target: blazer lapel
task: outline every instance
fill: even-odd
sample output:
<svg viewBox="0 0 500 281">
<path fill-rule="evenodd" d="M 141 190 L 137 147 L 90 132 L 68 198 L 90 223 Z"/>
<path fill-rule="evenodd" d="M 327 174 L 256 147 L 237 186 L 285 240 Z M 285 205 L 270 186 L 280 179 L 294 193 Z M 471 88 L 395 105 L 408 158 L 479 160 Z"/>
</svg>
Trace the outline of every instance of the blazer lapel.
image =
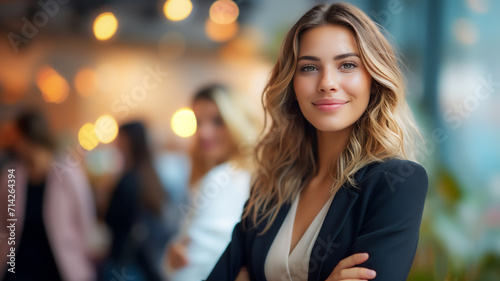
<svg viewBox="0 0 500 281">
<path fill-rule="evenodd" d="M 323 225 L 313 248 L 314 250 L 318 247 L 325 249 L 324 253 L 320 252 L 321 256 L 317 265 L 317 270 L 311 271 L 311 264 L 314 253 L 311 253 L 311 259 L 309 265 L 309 280 L 319 280 L 321 267 L 323 262 L 330 251 L 334 240 L 338 234 L 350 210 L 358 197 L 358 194 L 349 187 L 345 188 L 343 187 L 335 196 L 325 218 L 329 223 Z M 251 259 L 256 280 L 266 280 L 265 275 L 265 260 L 272 244 L 291 206 L 291 202 L 282 206 L 275 220 L 267 232 L 261 235 L 257 235 L 265 226 L 265 224 L 260 225 L 256 230 L 256 235 L 252 247 Z M 355 178 L 356 182 L 360 182 L 365 172 L 368 164 L 355 174 Z"/>
<path fill-rule="evenodd" d="M 322 266 L 324 262 L 334 249 L 330 249 L 334 247 L 333 242 L 338 235 L 352 207 L 358 198 L 358 194 L 352 189 L 352 187 L 346 184 L 335 195 L 324 221 L 329 223 L 323 223 L 310 256 L 309 267 L 309 272 L 308 281 L 319 281 Z M 356 182 L 360 182 L 365 172 L 368 165 L 359 170 L 355 175 Z M 320 249 L 319 251 L 315 249 Z"/>
<path fill-rule="evenodd" d="M 275 220 L 268 230 L 263 235 L 257 235 L 262 231 L 266 224 L 261 224 L 256 230 L 256 235 L 253 243 L 252 250 L 251 258 L 256 279 L 257 280 L 266 280 L 265 275 L 265 262 L 267 255 L 274 240 L 292 204 L 288 203 L 282 206 Z"/>
</svg>

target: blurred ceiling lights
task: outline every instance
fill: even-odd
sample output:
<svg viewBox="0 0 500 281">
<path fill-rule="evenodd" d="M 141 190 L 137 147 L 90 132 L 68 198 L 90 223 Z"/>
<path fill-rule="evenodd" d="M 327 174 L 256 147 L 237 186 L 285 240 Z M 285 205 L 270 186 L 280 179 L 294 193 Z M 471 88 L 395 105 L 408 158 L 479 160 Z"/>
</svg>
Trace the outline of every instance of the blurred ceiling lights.
<svg viewBox="0 0 500 281">
<path fill-rule="evenodd" d="M 49 66 L 44 66 L 40 68 L 36 76 L 36 83 L 41 92 L 43 97 L 46 102 L 53 103 L 60 103 L 64 101 L 67 97 L 69 92 L 69 87 L 68 83 L 59 73 Z"/>
<path fill-rule="evenodd" d="M 236 3 L 230 0 L 218 0 L 213 3 L 210 8 L 209 13 L 210 19 L 214 22 L 218 24 L 229 24 L 235 22 L 238 17 L 239 13 L 239 9 Z"/>
<path fill-rule="evenodd" d="M 237 34 L 239 27 L 237 21 L 236 21 L 239 15 L 239 9 L 236 3 L 230 0 L 216 0 L 211 6 L 209 12 L 209 19 L 205 23 L 205 30 L 207 37 L 216 42 L 223 42 L 227 41 L 231 39 Z"/>
<path fill-rule="evenodd" d="M 165 13 L 166 18 L 172 21 L 179 21 L 183 20 L 189 16 L 193 8 L 193 6 L 190 0 L 169 0 L 167 1 L 166 1 L 163 7 L 164 15 Z"/>
<path fill-rule="evenodd" d="M 96 120 L 95 124 L 89 123 L 84 124 L 80 129 L 78 135 L 78 139 L 81 146 L 85 149 L 90 151 L 94 149 L 100 142 L 106 144 L 111 142 L 116 139 L 119 129 L 116 120 L 110 115 L 102 115 Z"/>
<path fill-rule="evenodd" d="M 103 115 L 97 119 L 94 126 L 96 135 L 99 141 L 105 144 L 112 142 L 116 137 L 119 129 L 117 123 L 113 117 L 109 115 Z"/>
<path fill-rule="evenodd" d="M 93 124 L 89 123 L 87 123 L 81 127 L 78 134 L 78 139 L 80 144 L 84 149 L 89 150 L 89 151 L 93 149 L 98 145 L 99 141 L 95 132 L 95 128 Z"/>
<path fill-rule="evenodd" d="M 113 36 L 116 32 L 118 27 L 118 22 L 116 18 L 113 13 L 109 12 L 104 12 L 96 17 L 93 26 L 94 33 L 97 39 L 102 41 L 107 40 Z"/>
<path fill-rule="evenodd" d="M 196 132 L 197 126 L 196 118 L 193 111 L 188 108 L 182 108 L 175 112 L 171 120 L 171 125 L 172 129 L 176 135 L 186 138 L 192 136 Z"/>
</svg>

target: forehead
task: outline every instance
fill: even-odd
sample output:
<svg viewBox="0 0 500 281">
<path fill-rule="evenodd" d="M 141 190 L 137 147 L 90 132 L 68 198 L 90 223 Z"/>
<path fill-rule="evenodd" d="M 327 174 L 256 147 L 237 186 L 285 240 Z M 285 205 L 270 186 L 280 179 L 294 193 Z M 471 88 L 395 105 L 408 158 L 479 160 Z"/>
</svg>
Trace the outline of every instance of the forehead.
<svg viewBox="0 0 500 281">
<path fill-rule="evenodd" d="M 338 25 L 325 25 L 313 28 L 305 32 L 301 37 L 299 43 L 299 56 L 304 55 L 310 55 L 321 56 L 321 54 L 330 55 L 328 54 L 335 55 L 351 52 L 357 53 L 358 50 L 356 40 L 352 31 L 345 27 Z"/>
</svg>

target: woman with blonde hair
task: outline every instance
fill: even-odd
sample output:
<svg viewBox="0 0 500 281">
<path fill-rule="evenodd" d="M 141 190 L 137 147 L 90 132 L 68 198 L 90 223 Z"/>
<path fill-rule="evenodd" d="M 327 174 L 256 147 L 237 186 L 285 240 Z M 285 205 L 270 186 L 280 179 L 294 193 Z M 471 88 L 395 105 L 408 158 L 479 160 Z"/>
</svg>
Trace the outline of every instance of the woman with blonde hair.
<svg viewBox="0 0 500 281">
<path fill-rule="evenodd" d="M 190 281 L 197 281 L 206 278 L 231 239 L 231 231 L 242 215 L 244 203 L 248 199 L 250 190 L 250 175 L 252 171 L 251 148 L 258 131 L 257 123 L 243 104 L 239 103 L 238 97 L 223 86 L 215 85 L 201 89 L 194 97 L 192 108 L 197 120 L 197 130 L 195 136 L 195 143 L 192 153 L 192 167 L 191 176 L 192 196 L 190 206 L 180 206 L 184 222 L 183 230 L 177 239 L 170 245 L 167 255 L 167 270 L 169 274 L 169 280 Z"/>
<path fill-rule="evenodd" d="M 263 104 L 271 119 L 270 127 L 257 146 L 255 153 L 257 163 L 255 179 L 240 223 L 235 226 L 231 242 L 207 280 L 316 280 L 406 280 L 415 254 L 428 182 L 426 170 L 415 162 L 415 142 L 420 136 L 406 101 L 403 75 L 393 49 L 376 24 L 363 12 L 350 4 L 335 3 L 330 5 L 317 5 L 304 14 L 286 35 L 278 59 L 263 94 Z"/>
</svg>

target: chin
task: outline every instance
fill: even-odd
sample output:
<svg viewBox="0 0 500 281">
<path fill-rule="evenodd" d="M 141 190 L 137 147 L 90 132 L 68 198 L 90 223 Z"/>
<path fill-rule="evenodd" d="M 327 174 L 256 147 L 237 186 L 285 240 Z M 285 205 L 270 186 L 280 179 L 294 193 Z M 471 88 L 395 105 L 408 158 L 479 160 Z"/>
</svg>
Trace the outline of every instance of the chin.
<svg viewBox="0 0 500 281">
<path fill-rule="evenodd" d="M 337 126 L 330 124 L 326 124 L 328 125 L 318 126 L 314 126 L 318 131 L 325 132 L 336 132 L 341 131 L 347 128 L 346 126 Z"/>
<path fill-rule="evenodd" d="M 340 131 L 350 126 L 347 124 L 339 123 L 339 120 L 332 120 L 329 118 L 320 118 L 313 120 L 305 119 L 316 129 L 319 131 L 326 132 L 333 132 Z"/>
</svg>

